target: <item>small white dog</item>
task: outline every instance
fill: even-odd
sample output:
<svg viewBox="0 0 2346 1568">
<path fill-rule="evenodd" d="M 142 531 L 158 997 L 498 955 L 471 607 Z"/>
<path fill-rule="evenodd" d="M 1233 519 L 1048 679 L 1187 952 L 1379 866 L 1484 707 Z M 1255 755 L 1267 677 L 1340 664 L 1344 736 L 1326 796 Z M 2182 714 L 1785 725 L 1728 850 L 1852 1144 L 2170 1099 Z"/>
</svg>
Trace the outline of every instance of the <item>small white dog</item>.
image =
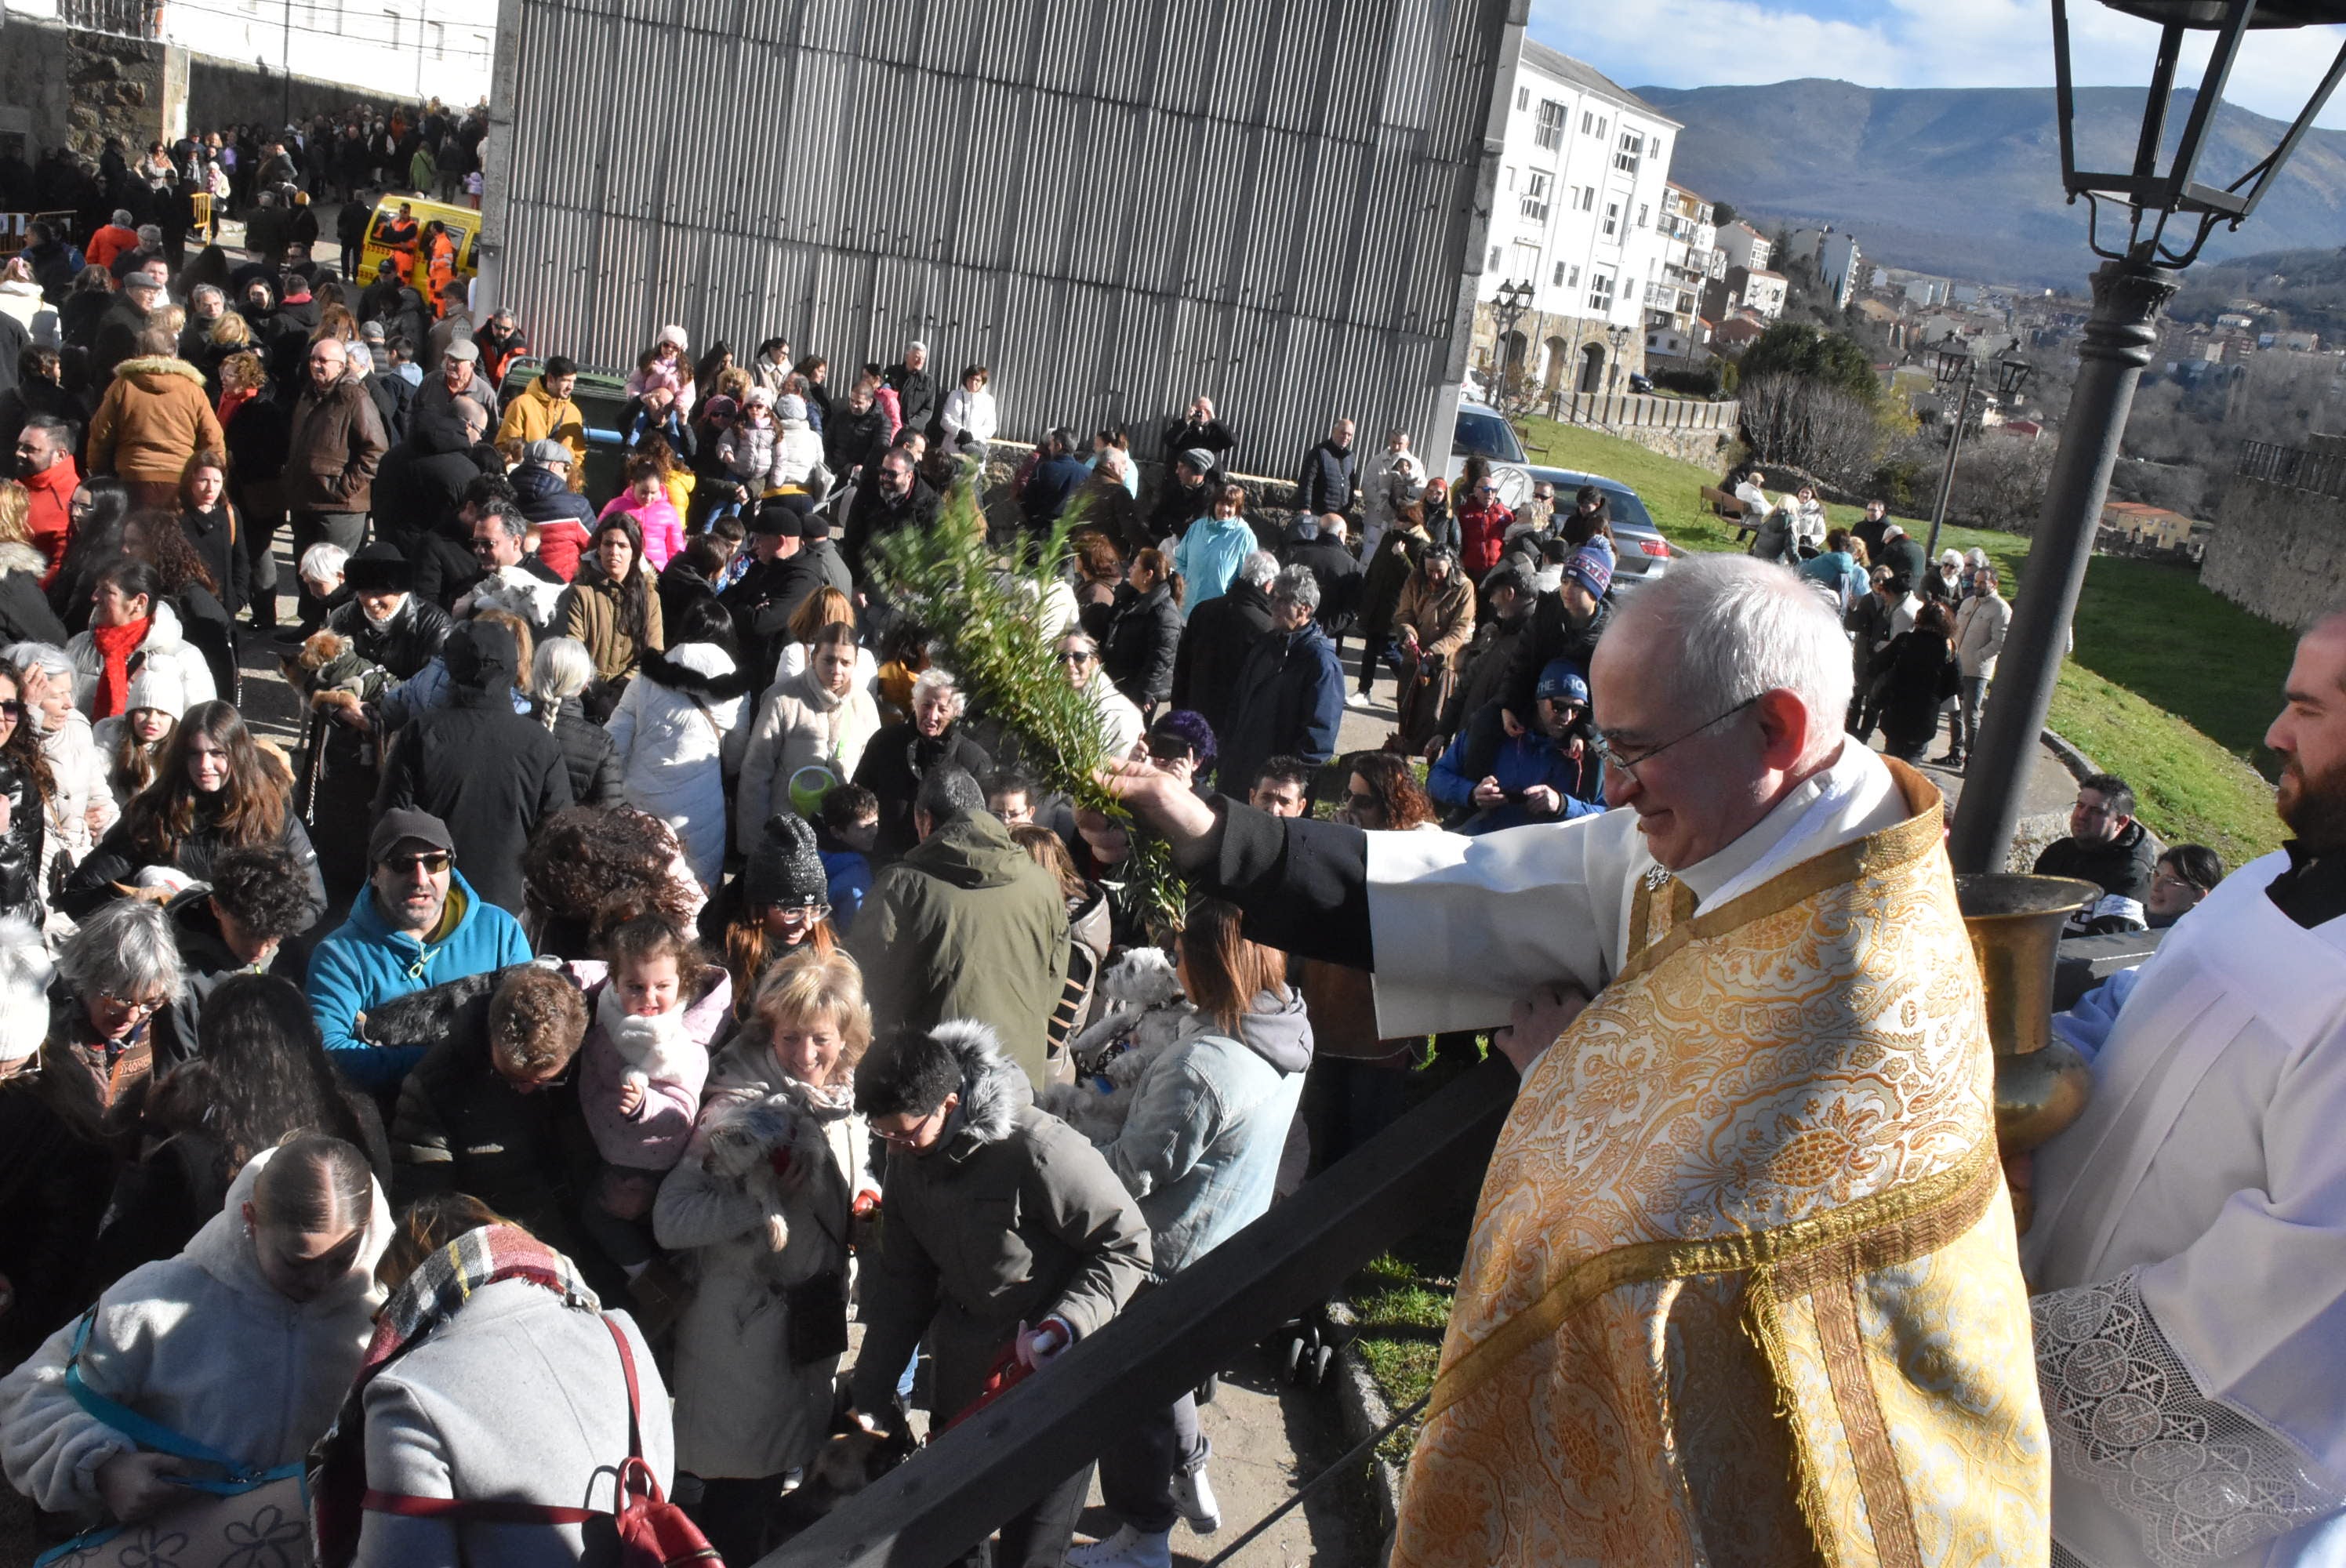
<svg viewBox="0 0 2346 1568">
<path fill-rule="evenodd" d="M 780 1254 L 790 1236 L 786 1212 L 815 1164 L 831 1157 L 821 1129 L 813 1118 L 803 1114 L 789 1094 L 776 1094 L 761 1099 L 740 1101 L 715 1108 L 700 1135 L 706 1145 L 704 1166 L 710 1176 L 731 1184 L 758 1203 L 764 1217 L 768 1250 Z"/>
<path fill-rule="evenodd" d="M 1150 1064 L 1169 1047 L 1203 1031 L 1207 1023 L 1188 1002 L 1173 962 L 1160 949 L 1143 947 L 1128 951 L 1101 976 L 1100 991 L 1112 1004 L 1099 1020 L 1078 1034 L 1069 1046 L 1080 1076 L 1073 1084 L 1051 1084 L 1045 1089 L 1042 1105 L 1096 1143 L 1109 1142 L 1121 1131 L 1140 1080 Z"/>
</svg>

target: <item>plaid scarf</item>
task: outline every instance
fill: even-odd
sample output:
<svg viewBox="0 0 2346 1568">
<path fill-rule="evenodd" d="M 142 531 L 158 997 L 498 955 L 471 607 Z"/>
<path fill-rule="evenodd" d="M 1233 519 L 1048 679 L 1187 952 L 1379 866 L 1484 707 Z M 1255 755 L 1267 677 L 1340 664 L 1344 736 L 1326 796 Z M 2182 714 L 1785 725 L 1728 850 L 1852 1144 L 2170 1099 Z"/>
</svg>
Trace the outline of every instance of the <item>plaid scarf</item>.
<svg viewBox="0 0 2346 1568">
<path fill-rule="evenodd" d="M 314 1560 L 320 1568 L 345 1568 L 355 1557 L 363 1512 L 362 1502 L 366 1488 L 363 1394 L 374 1375 L 450 1321 L 474 1292 L 495 1281 L 522 1278 L 554 1292 L 574 1309 L 599 1313 L 599 1300 L 576 1277 L 568 1259 L 517 1227 L 500 1225 L 481 1227 L 462 1235 L 426 1258 L 393 1294 L 379 1315 L 372 1341 L 332 1427 L 311 1451 L 308 1481 Z"/>
</svg>

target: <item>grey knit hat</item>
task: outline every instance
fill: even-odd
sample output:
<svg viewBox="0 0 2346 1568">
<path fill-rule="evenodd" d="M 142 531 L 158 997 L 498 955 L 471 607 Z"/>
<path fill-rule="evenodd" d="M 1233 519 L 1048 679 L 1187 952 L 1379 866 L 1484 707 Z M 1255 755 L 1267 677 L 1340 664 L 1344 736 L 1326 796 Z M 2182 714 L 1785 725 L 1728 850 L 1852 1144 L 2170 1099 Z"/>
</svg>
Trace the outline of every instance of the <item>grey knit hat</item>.
<svg viewBox="0 0 2346 1568">
<path fill-rule="evenodd" d="M 785 810 L 768 818 L 758 843 L 750 851 L 741 880 L 744 905 L 754 910 L 774 905 L 793 906 L 827 902 L 828 878 L 817 849 L 815 831 L 803 817 Z"/>
</svg>

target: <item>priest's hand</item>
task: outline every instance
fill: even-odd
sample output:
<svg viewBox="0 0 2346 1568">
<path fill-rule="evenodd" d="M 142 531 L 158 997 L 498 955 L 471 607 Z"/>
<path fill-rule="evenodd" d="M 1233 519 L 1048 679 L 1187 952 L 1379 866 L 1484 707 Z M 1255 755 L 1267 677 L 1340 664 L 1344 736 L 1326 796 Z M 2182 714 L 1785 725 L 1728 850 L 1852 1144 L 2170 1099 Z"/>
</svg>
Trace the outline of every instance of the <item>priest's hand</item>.
<svg viewBox="0 0 2346 1568">
<path fill-rule="evenodd" d="M 1195 872 L 1210 865 L 1219 847 L 1222 825 L 1211 808 L 1182 778 L 1147 760 L 1126 759 L 1104 764 L 1094 776 L 1101 786 L 1121 801 L 1138 820 L 1167 840 L 1178 868 Z M 1088 838 L 1113 826 L 1100 812 L 1086 810 L 1077 813 L 1077 827 Z"/>
<path fill-rule="evenodd" d="M 1492 1034 L 1492 1044 L 1513 1064 L 1520 1076 L 1526 1076 L 1536 1060 L 1577 1017 L 1589 1003 L 1589 996 L 1576 986 L 1549 986 L 1511 1007 L 1509 1026 Z"/>
</svg>

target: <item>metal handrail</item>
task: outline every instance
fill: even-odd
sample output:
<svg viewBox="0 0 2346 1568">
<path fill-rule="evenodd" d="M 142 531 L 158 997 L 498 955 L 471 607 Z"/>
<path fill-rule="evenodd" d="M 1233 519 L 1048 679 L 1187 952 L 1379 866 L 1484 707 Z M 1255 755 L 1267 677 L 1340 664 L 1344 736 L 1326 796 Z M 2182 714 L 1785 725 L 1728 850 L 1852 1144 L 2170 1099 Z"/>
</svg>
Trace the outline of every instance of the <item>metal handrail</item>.
<svg viewBox="0 0 2346 1568">
<path fill-rule="evenodd" d="M 2282 487 L 2300 490 L 2346 500 L 2346 456 L 2267 442 L 2243 441 L 2234 472 L 2239 475 Z"/>
<path fill-rule="evenodd" d="M 1025 1383 L 768 1556 L 756 1568 L 928 1568 L 951 1563 L 1051 1486 L 1093 1460 L 1128 1427 L 1133 1411 L 1168 1404 L 1330 1293 L 1367 1262 L 1479 1185 L 1493 1144 L 1515 1095 L 1515 1071 L 1495 1056 L 1451 1084 L 1190 1268 L 1136 1300 L 1126 1311 Z"/>
</svg>

